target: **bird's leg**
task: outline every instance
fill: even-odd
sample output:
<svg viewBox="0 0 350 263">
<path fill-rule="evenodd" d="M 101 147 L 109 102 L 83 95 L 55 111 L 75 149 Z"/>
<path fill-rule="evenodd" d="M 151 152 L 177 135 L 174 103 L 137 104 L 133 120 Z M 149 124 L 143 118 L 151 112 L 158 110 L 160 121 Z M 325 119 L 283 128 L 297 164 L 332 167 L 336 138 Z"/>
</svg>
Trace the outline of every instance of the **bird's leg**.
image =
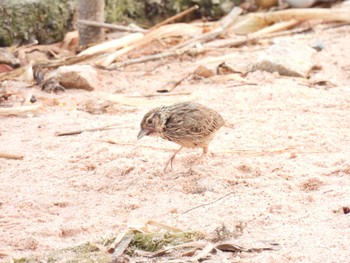
<svg viewBox="0 0 350 263">
<path fill-rule="evenodd" d="M 165 166 L 164 171 L 165 172 L 170 162 L 171 168 L 172 170 L 173 168 L 173 162 L 177 153 L 184 147 L 179 147 L 181 148 L 177 150 L 170 158 L 167 162 Z"/>
<path fill-rule="evenodd" d="M 208 152 L 208 146 L 206 146 L 202 148 L 203 150 L 203 152 L 200 157 L 196 160 L 194 162 L 192 165 L 192 166 L 199 163 L 202 163 L 205 158 L 206 158 L 209 153 Z"/>
<path fill-rule="evenodd" d="M 207 156 L 208 152 L 208 146 L 204 146 L 206 147 L 203 147 L 203 152 L 201 156 L 199 157 L 202 158 L 204 157 Z"/>
</svg>

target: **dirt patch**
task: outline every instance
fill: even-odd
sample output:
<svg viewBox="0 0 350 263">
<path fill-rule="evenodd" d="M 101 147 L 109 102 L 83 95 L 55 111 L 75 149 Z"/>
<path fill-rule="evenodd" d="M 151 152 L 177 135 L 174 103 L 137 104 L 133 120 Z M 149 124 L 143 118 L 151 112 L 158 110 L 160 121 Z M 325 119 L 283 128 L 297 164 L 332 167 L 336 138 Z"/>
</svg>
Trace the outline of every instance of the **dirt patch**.
<svg viewBox="0 0 350 263">
<path fill-rule="evenodd" d="M 349 243 L 349 215 L 337 211 L 350 204 L 350 157 L 350 26 L 293 36 L 306 43 L 317 40 L 323 43 L 324 49 L 315 56 L 322 68 L 317 74 L 317 78 L 333 82 L 335 86 L 307 86 L 303 79 L 281 77 L 265 72 L 251 72 L 245 79 L 258 85 L 238 85 L 237 81 L 225 78 L 189 79 L 176 88 L 176 92 L 191 92 L 191 97 L 181 96 L 165 97 L 173 101 L 191 99 L 217 110 L 233 127 L 222 127 L 209 147 L 214 155 L 199 165 L 191 165 L 200 154 L 200 150 L 183 150 L 178 154 L 173 171 L 163 174 L 164 163 L 178 146 L 158 138 L 149 137 L 136 141 L 140 121 L 144 114 L 155 105 L 129 106 L 115 103 L 100 114 L 90 114 L 82 109 L 100 91 L 132 95 L 152 94 L 169 82 L 178 80 L 197 68 L 201 60 L 221 55 L 216 52 L 192 59 L 153 62 L 129 67 L 122 71 L 100 72 L 101 90 L 92 92 L 71 90 L 59 95 L 44 93 L 34 87 L 34 95 L 40 100 L 53 102 L 42 111 L 18 117 L 0 117 L 1 151 L 25 155 L 23 160 L 0 159 L 0 251 L 15 257 L 40 254 L 117 234 L 131 226 L 153 219 L 181 229 L 187 229 L 213 233 L 224 224 L 227 229 L 228 237 L 243 245 L 252 241 L 265 240 L 277 242 L 282 248 L 278 251 L 265 251 L 261 253 L 243 253 L 239 255 L 239 262 L 347 262 L 350 256 Z M 54 132 L 100 127 L 117 123 L 114 129 L 82 133 L 78 135 L 57 137 Z M 264 49 L 226 49 L 227 54 L 236 54 L 238 61 Z M 28 93 L 20 82 L 3 82 L 3 87 Z M 105 142 L 113 139 L 116 144 Z"/>
</svg>

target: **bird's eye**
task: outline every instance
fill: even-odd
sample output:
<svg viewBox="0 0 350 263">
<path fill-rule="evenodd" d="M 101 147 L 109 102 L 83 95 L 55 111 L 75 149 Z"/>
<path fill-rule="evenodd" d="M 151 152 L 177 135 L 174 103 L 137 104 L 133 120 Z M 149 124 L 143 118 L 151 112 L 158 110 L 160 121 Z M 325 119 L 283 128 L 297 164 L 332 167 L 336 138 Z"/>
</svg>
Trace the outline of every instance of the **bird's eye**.
<svg viewBox="0 0 350 263">
<path fill-rule="evenodd" d="M 152 124 L 152 119 L 148 119 L 147 122 L 147 124 Z"/>
</svg>

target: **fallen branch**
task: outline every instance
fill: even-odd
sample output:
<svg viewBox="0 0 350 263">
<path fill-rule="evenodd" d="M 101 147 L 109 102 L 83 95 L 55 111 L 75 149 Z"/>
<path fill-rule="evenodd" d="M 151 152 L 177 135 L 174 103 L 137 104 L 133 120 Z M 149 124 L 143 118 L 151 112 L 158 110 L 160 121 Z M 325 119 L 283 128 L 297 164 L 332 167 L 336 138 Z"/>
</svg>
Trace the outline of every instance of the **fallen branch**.
<svg viewBox="0 0 350 263">
<path fill-rule="evenodd" d="M 106 58 L 96 61 L 96 65 L 107 67 L 119 57 L 128 53 L 133 50 L 142 48 L 145 45 L 150 43 L 155 40 L 162 38 L 174 36 L 191 35 L 198 33 L 198 28 L 188 24 L 180 23 L 178 24 L 166 25 L 148 32 L 142 39 L 123 48 L 109 54 L 108 54 Z"/>
<path fill-rule="evenodd" d="M 198 55 L 207 52 L 207 49 L 206 49 L 200 48 L 202 49 L 185 49 L 168 51 L 153 55 L 146 56 L 138 58 L 127 60 L 128 61 L 112 64 L 107 67 L 102 67 L 103 69 L 112 70 L 130 65 L 147 62 L 150 61 L 158 60 L 170 57 L 176 56 L 180 56 L 184 54 L 191 54 Z"/>
<path fill-rule="evenodd" d="M 279 154 L 290 151 L 295 149 L 295 147 L 286 147 L 282 148 L 270 149 L 263 150 L 265 149 L 259 150 L 235 150 L 219 151 L 215 153 L 220 154 L 227 154 L 225 153 L 232 154 L 244 155 L 257 156 L 261 156 L 275 154 Z"/>
<path fill-rule="evenodd" d="M 128 247 L 134 237 L 134 234 L 129 234 L 123 237 L 123 238 L 117 245 L 114 249 L 114 251 L 112 255 L 113 260 L 112 263 L 117 263 L 118 261 L 118 257 L 120 257 L 125 251 Z"/>
<path fill-rule="evenodd" d="M 178 86 L 186 79 L 194 73 L 189 73 L 187 74 L 179 80 L 174 83 L 170 84 L 172 86 L 167 89 L 160 89 L 156 91 L 160 92 L 170 92 L 172 91 Z M 173 94 L 169 94 L 167 95 L 172 95 L 176 93 L 171 93 Z M 165 93 L 164 95 L 166 95 Z"/>
<path fill-rule="evenodd" d="M 1 153 L 0 151 L 0 158 L 10 159 L 21 160 L 22 160 L 24 156 L 22 155 L 17 155 L 5 153 Z"/>
<path fill-rule="evenodd" d="M 193 99 L 192 96 L 181 97 L 175 98 L 159 98 L 155 99 L 139 98 L 131 98 L 124 95 L 116 94 L 112 94 L 104 92 L 100 92 L 95 95 L 96 98 L 108 101 L 115 103 L 119 103 L 125 105 L 133 106 L 146 105 L 157 106 L 164 105 L 168 105 L 172 104 L 176 102 L 180 102 L 189 101 Z"/>
<path fill-rule="evenodd" d="M 20 76 L 25 74 L 28 69 L 29 66 L 28 65 L 6 72 L 4 72 L 0 73 L 0 82 L 4 81 L 5 80 L 9 80 L 20 77 Z"/>
<path fill-rule="evenodd" d="M 127 26 L 115 25 L 112 24 L 99 22 L 86 20 L 78 20 L 79 25 L 80 24 L 89 26 L 107 28 L 112 29 L 120 31 L 132 32 L 137 33 L 135 32 L 140 32 L 142 33 L 147 31 L 147 30 L 139 28 L 132 28 Z"/>
<path fill-rule="evenodd" d="M 217 202 L 230 195 L 236 192 L 234 191 L 232 191 L 228 193 L 215 200 L 208 203 L 202 204 L 198 206 L 194 207 L 183 212 L 181 213 L 183 214 L 187 213 L 196 209 L 210 205 L 211 205 Z"/>
<path fill-rule="evenodd" d="M 234 7 L 229 14 L 219 21 L 220 27 L 212 31 L 193 38 L 183 43 L 173 47 L 171 50 L 185 48 L 183 47 L 190 46 L 194 46 L 191 44 L 198 43 L 203 43 L 212 40 L 225 33 L 229 27 L 233 24 L 236 18 L 241 14 L 242 10 L 242 9 L 238 7 Z"/>
<path fill-rule="evenodd" d="M 109 125 L 96 128 L 83 129 L 79 130 L 63 132 L 57 132 L 56 131 L 55 136 L 63 136 L 76 135 L 80 134 L 84 132 L 91 132 L 107 130 L 112 129 L 112 127 L 117 126 L 117 124 L 112 124 L 114 125 Z"/>
<path fill-rule="evenodd" d="M 150 29 L 151 30 L 159 27 L 172 22 L 192 12 L 198 9 L 199 7 L 198 5 L 194 5 L 194 6 L 175 15 L 157 24 Z"/>
<path fill-rule="evenodd" d="M 175 96 L 190 95 L 193 93 L 189 92 L 180 92 L 176 93 L 163 93 L 155 94 L 139 95 L 129 95 L 125 97 L 134 98 L 146 98 L 162 96 Z M 168 91 L 165 92 L 170 92 L 172 89 Z"/>
<path fill-rule="evenodd" d="M 226 40 L 221 43 L 210 43 L 204 46 L 205 47 L 215 48 L 232 47 L 240 46 L 246 44 L 246 43 L 255 42 L 262 39 L 266 39 L 290 35 L 307 32 L 312 28 L 310 27 L 305 27 L 301 28 L 300 28 L 273 33 L 267 35 L 263 35 L 258 31 L 257 30 L 257 34 L 253 33 L 242 39 L 232 39 Z"/>
<path fill-rule="evenodd" d="M 141 145 L 133 143 L 118 142 L 118 141 L 111 139 L 107 139 L 105 140 L 99 140 L 100 142 L 104 142 L 112 144 L 114 144 L 122 146 L 139 147 L 148 148 L 154 150 L 159 150 L 169 152 L 173 152 L 178 149 L 174 148 L 171 148 L 159 147 L 147 145 Z M 136 140 L 136 135 L 138 134 L 135 134 L 135 138 Z"/>
<path fill-rule="evenodd" d="M 13 115 L 19 115 L 24 113 L 33 112 L 37 111 L 38 110 L 42 107 L 42 104 L 37 104 L 35 105 L 22 106 L 7 108 L 0 108 L 0 116 Z"/>
<path fill-rule="evenodd" d="M 76 56 L 80 56 L 98 54 L 102 52 L 114 52 L 114 51 L 125 47 L 136 42 L 141 40 L 144 36 L 144 34 L 140 33 L 133 33 L 120 38 L 104 42 L 100 44 L 98 44 L 86 49 Z"/>
<path fill-rule="evenodd" d="M 295 27 L 297 25 L 301 22 L 295 19 L 290 19 L 292 20 L 286 21 L 278 22 L 259 30 L 255 32 L 254 33 L 255 36 L 259 36 L 260 35 L 262 36 L 274 33 L 283 31 L 289 28 Z"/>
</svg>

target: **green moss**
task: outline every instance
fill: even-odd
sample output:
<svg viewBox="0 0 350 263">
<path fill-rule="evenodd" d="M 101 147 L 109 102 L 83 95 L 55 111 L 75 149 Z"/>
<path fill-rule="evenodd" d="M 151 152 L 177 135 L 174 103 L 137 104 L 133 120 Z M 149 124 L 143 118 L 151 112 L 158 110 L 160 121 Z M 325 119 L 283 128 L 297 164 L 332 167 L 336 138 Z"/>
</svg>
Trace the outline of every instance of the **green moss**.
<svg viewBox="0 0 350 263">
<path fill-rule="evenodd" d="M 158 233 L 160 232 L 144 233 L 137 233 L 131 242 L 127 251 L 128 254 L 132 256 L 136 249 L 137 250 L 142 250 L 152 252 L 162 249 L 168 246 L 173 246 L 182 244 L 198 240 L 203 238 L 203 233 L 195 231 L 191 231 L 189 232 L 182 232 L 176 233 L 172 232 Z"/>
<path fill-rule="evenodd" d="M 76 13 L 77 0 L 60 0 L 56 1 L 38 0 L 1 0 L 0 7 L 0 39 L 0 46 L 9 46 L 13 44 L 20 44 L 37 40 L 42 44 L 48 44 L 60 41 L 63 39 L 65 33 L 73 29 L 73 19 Z M 196 4 L 199 6 L 199 9 L 186 18 L 191 19 L 205 17 L 210 20 L 219 18 L 230 11 L 233 5 L 237 5 L 243 0 L 146 0 L 142 1 L 136 0 L 105 0 L 105 15 L 107 23 L 114 23 L 127 24 L 134 23 L 146 28 L 189 8 Z"/>
<path fill-rule="evenodd" d="M 44 255 L 40 256 L 30 257 L 14 259 L 14 263 L 31 263 L 44 262 L 51 263 L 58 262 L 81 263 L 93 263 L 97 262 L 102 263 L 106 263 L 111 262 L 111 255 L 104 250 L 102 252 L 94 243 L 88 242 L 81 245 L 75 247 L 58 250 L 53 252 L 48 255 Z M 97 244 L 106 247 L 113 242 L 114 238 L 106 239 L 95 243 Z"/>
<path fill-rule="evenodd" d="M 190 15 L 190 19 L 205 17 L 209 19 L 218 19 L 230 11 L 234 5 L 240 4 L 243 0 L 158 0 L 160 1 L 150 0 L 141 1 L 133 0 L 106 0 L 106 17 L 108 22 L 112 23 L 116 22 L 125 24 L 132 23 L 132 22 L 145 27 L 149 27 L 163 20 L 189 8 L 195 5 L 199 6 L 200 9 Z"/>
<path fill-rule="evenodd" d="M 112 261 L 112 255 L 107 252 L 107 248 L 115 241 L 115 237 L 111 237 L 95 242 L 88 242 L 78 246 L 54 251 L 47 255 L 20 258 L 14 259 L 14 263 L 30 263 L 43 262 L 52 263 L 56 262 L 83 263 L 97 262 L 102 263 L 107 263 Z M 127 250 L 126 253 L 133 256 L 135 249 L 153 252 L 162 249 L 168 246 L 173 246 L 182 244 L 202 239 L 205 235 L 203 233 L 196 231 L 190 231 L 186 232 L 178 232 L 180 233 L 169 232 L 159 233 L 161 232 L 143 233 L 136 233 Z M 104 249 L 100 250 L 100 246 L 104 247 Z"/>
<path fill-rule="evenodd" d="M 30 42 L 37 39 L 42 44 L 56 42 L 61 40 L 66 32 L 72 29 L 73 9 L 71 5 L 72 0 L 47 1 L 37 0 L 17 0 L 13 1 L 9 0 L 3 0 L 0 6 L 0 22 L 3 26 L 0 30 L 0 46 L 6 46 L 14 44 L 19 44 L 25 42 Z"/>
</svg>

